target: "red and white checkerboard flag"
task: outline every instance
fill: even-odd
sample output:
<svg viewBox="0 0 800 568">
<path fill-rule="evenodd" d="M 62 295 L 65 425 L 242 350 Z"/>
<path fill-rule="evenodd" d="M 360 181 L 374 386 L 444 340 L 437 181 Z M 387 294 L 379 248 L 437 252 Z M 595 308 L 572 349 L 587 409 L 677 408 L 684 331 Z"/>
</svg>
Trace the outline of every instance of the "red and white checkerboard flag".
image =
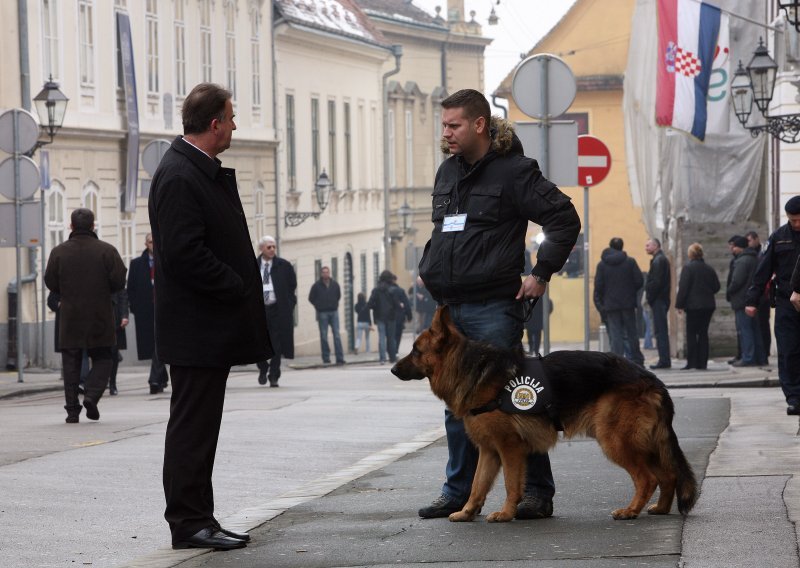
<svg viewBox="0 0 800 568">
<path fill-rule="evenodd" d="M 656 121 L 658 125 L 671 127 L 688 132 L 699 139 L 704 141 L 707 125 L 707 100 L 709 84 L 720 27 L 720 9 L 712 5 L 691 0 L 658 0 L 658 51 Z"/>
</svg>

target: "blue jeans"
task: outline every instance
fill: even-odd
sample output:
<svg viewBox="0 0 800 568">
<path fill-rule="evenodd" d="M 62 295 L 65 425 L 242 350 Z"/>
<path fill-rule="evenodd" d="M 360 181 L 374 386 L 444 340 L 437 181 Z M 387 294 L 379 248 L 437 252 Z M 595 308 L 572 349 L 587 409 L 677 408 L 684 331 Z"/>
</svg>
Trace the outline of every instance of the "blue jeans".
<svg viewBox="0 0 800 568">
<path fill-rule="evenodd" d="M 390 362 L 396 361 L 396 323 L 394 319 L 390 320 L 375 320 L 378 329 L 379 337 L 379 359 L 381 363 L 385 363 L 387 352 Z"/>
<path fill-rule="evenodd" d="M 500 348 L 509 349 L 521 345 L 523 325 L 522 304 L 513 300 L 493 300 L 488 302 L 456 304 L 450 306 L 450 315 L 456 326 L 470 339 L 488 342 Z M 449 455 L 446 470 L 446 480 L 441 491 L 448 496 L 464 502 L 469 496 L 478 461 L 478 450 L 467 437 L 463 421 L 455 417 L 449 410 L 445 408 L 445 423 Z M 525 494 L 538 496 L 544 499 L 552 499 L 555 489 L 548 454 L 530 454 L 527 460 Z"/>
<path fill-rule="evenodd" d="M 361 350 L 362 340 L 362 336 L 363 334 L 365 348 L 364 346 L 363 352 L 367 353 L 371 351 L 370 338 L 370 328 L 371 326 L 369 322 L 358 321 L 356 335 L 355 348 L 357 351 Z"/>
<path fill-rule="evenodd" d="M 318 311 L 317 314 L 323 363 L 330 363 L 330 349 L 327 337 L 327 330 L 330 325 L 332 330 L 336 362 L 340 364 L 344 362 L 343 350 L 339 330 L 339 324 L 338 311 Z"/>
<path fill-rule="evenodd" d="M 611 310 L 605 313 L 606 322 L 608 326 L 608 332 L 610 343 L 610 351 L 618 355 L 623 356 L 640 365 L 644 365 L 644 357 L 639 347 L 638 332 L 636 321 L 636 316 L 634 307 L 629 309 L 615 310 Z"/>
<path fill-rule="evenodd" d="M 667 302 L 663 300 L 656 300 L 651 306 L 653 317 L 653 329 L 656 340 L 658 353 L 659 356 L 658 361 L 658 365 L 671 365 L 670 344 L 668 329 L 668 319 L 667 317 L 669 308 Z"/>
<path fill-rule="evenodd" d="M 754 365 L 759 363 L 765 359 L 763 352 L 763 343 L 758 320 L 757 318 L 747 316 L 744 309 L 739 310 L 734 310 L 735 316 L 735 321 L 740 343 L 741 353 L 741 360 L 743 364 Z"/>
<path fill-rule="evenodd" d="M 776 302 L 775 325 L 775 334 L 777 343 L 779 380 L 785 397 L 788 404 L 800 404 L 800 315 L 786 298 L 779 297 Z"/>
</svg>

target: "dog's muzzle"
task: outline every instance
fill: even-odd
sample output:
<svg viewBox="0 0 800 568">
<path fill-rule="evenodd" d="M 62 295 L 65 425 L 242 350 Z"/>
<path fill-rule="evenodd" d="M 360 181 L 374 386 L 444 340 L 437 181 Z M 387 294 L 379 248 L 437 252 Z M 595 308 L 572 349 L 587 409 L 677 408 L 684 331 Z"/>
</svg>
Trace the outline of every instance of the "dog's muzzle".
<svg viewBox="0 0 800 568">
<path fill-rule="evenodd" d="M 420 372 L 417 368 L 410 364 L 406 363 L 406 357 L 396 362 L 396 364 L 391 368 L 391 373 L 403 381 L 416 380 L 420 380 L 426 378 L 426 376 Z"/>
</svg>

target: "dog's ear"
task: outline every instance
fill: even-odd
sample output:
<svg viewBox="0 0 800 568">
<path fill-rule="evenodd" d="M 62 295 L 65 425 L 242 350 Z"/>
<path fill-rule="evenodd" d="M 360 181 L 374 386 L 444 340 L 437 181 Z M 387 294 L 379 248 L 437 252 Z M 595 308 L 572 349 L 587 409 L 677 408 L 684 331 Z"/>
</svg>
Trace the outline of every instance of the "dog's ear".
<svg viewBox="0 0 800 568">
<path fill-rule="evenodd" d="M 449 328 L 452 324 L 452 320 L 449 313 L 449 306 L 443 305 L 438 307 L 434 315 L 431 325 L 431 329 L 436 335 L 443 336 L 447 336 L 449 333 Z"/>
</svg>

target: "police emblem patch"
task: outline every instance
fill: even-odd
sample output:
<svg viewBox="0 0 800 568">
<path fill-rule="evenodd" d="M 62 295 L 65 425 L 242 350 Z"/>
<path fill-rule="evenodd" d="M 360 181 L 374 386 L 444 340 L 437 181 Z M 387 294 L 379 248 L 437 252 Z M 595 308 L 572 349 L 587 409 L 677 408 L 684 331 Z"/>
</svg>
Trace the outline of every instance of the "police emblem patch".
<svg viewBox="0 0 800 568">
<path fill-rule="evenodd" d="M 528 385 L 520 385 L 513 389 L 511 393 L 511 399 L 512 403 L 517 409 L 525 411 L 535 406 L 536 405 L 537 397 L 536 391 Z"/>
</svg>

